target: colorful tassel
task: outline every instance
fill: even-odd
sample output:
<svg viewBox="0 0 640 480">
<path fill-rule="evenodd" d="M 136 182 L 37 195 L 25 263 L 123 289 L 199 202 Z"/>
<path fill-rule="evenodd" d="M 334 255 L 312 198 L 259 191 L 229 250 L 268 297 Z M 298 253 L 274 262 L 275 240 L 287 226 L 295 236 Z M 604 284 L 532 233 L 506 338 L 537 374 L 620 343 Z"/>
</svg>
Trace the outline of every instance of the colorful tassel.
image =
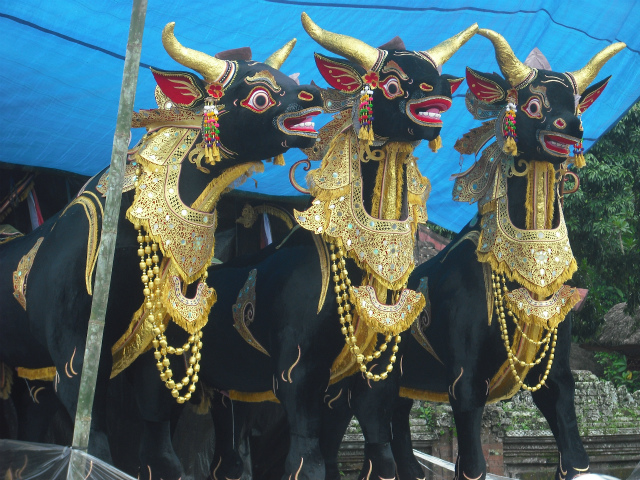
<svg viewBox="0 0 640 480">
<path fill-rule="evenodd" d="M 372 144 L 374 140 L 374 135 L 372 126 L 373 116 L 372 109 L 373 111 L 373 89 L 377 87 L 378 83 L 378 74 L 375 72 L 369 72 L 364 77 L 365 84 L 361 93 L 359 108 L 359 118 L 360 128 L 358 138 L 368 145 Z"/>
<path fill-rule="evenodd" d="M 432 152 L 436 153 L 442 146 L 442 142 L 440 134 L 434 139 L 430 141 L 429 141 L 428 145 Z"/>
<path fill-rule="evenodd" d="M 503 134 L 504 140 L 503 151 L 508 154 L 513 156 L 517 156 L 517 142 L 516 127 L 517 95 L 516 91 L 512 89 L 509 92 L 507 99 L 507 105 L 503 123 Z"/>
<path fill-rule="evenodd" d="M 574 151 L 573 149 L 574 157 L 574 165 L 578 168 L 583 168 L 586 164 L 582 139 L 578 143 L 574 145 Z"/>
<path fill-rule="evenodd" d="M 203 134 L 206 163 L 214 164 L 221 160 L 220 152 L 218 147 L 220 146 L 219 135 L 218 110 L 213 97 L 209 97 L 205 100 L 203 124 L 202 130 Z"/>
</svg>

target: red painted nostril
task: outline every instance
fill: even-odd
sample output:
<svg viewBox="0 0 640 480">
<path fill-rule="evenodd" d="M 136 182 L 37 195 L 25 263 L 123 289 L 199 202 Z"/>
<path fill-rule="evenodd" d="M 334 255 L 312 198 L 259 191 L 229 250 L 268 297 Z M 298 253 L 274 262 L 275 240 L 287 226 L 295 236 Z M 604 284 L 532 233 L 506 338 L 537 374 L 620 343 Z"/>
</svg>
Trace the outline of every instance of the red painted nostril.
<svg viewBox="0 0 640 480">
<path fill-rule="evenodd" d="M 303 91 L 298 94 L 298 98 L 305 101 L 309 101 L 313 100 L 314 96 L 312 94 L 305 91 Z"/>
</svg>

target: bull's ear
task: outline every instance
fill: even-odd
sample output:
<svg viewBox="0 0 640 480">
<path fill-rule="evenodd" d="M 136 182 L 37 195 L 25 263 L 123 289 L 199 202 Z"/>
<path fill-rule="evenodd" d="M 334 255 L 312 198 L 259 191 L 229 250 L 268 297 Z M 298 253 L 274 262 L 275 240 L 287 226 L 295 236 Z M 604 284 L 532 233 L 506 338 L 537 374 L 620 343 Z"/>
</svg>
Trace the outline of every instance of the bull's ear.
<svg viewBox="0 0 640 480">
<path fill-rule="evenodd" d="M 588 87 L 583 93 L 580 98 L 577 109 L 579 114 L 582 114 L 586 109 L 590 107 L 601 94 L 604 90 L 610 80 L 611 76 L 610 76 L 595 84 Z"/>
<path fill-rule="evenodd" d="M 464 78 L 458 77 L 456 77 L 452 75 L 447 74 L 443 74 L 442 77 L 446 79 L 449 83 L 451 88 L 451 93 L 453 96 L 453 93 L 457 90 L 464 80 Z"/>
<path fill-rule="evenodd" d="M 504 102 L 506 101 L 506 94 L 510 87 L 508 83 L 503 78 L 496 74 L 490 74 L 478 72 L 468 67 L 466 68 L 466 77 L 469 88 L 478 99 L 489 104 Z"/>
<path fill-rule="evenodd" d="M 162 91 L 173 103 L 184 106 L 191 107 L 207 96 L 202 81 L 194 74 L 187 72 L 166 71 L 150 68 L 158 85 Z"/>
<path fill-rule="evenodd" d="M 348 62 L 332 58 L 326 57 L 315 52 L 315 59 L 317 67 L 324 78 L 332 87 L 345 92 L 352 93 L 361 89 L 363 85 L 362 76 L 364 72 L 360 73 L 357 68 Z"/>
</svg>

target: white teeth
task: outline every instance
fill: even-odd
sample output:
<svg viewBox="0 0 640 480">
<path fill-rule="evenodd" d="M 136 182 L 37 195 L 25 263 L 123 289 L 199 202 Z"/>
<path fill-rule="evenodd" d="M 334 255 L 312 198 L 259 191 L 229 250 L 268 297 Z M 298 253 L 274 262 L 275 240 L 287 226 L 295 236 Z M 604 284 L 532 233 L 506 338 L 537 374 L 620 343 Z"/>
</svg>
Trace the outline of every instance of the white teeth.
<svg viewBox="0 0 640 480">
<path fill-rule="evenodd" d="M 441 113 L 423 111 L 422 112 L 418 112 L 418 114 L 419 116 L 428 117 L 436 119 L 440 119 L 441 117 Z"/>
</svg>

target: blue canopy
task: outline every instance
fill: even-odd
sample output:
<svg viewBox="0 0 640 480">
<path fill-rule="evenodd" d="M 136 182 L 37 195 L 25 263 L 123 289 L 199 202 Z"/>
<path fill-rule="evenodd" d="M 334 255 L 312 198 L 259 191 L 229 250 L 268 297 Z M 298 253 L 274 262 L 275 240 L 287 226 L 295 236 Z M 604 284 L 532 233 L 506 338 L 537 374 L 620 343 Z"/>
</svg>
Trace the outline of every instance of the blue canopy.
<svg viewBox="0 0 640 480">
<path fill-rule="evenodd" d="M 298 38 L 297 46 L 281 69 L 288 74 L 299 72 L 301 83 L 315 82 L 326 87 L 311 58 L 314 51 L 324 51 L 303 30 L 299 16 L 304 10 L 322 27 L 358 38 L 375 47 L 399 34 L 409 50 L 425 50 L 475 23 L 503 34 L 522 61 L 535 46 L 542 51 L 555 71 L 578 71 L 595 54 L 612 42 L 623 41 L 629 46 L 607 63 L 596 79 L 614 76 L 602 95 L 583 117 L 587 149 L 637 101 L 640 72 L 640 7 L 636 1 L 534 0 L 528 2 L 451 0 L 445 3 L 432 0 L 347 0 L 340 2 L 280 0 L 236 0 L 225 2 L 149 2 L 140 66 L 185 71 L 166 54 L 160 41 L 161 30 L 169 21 L 176 21 L 175 35 L 186 46 L 212 54 L 231 48 L 251 46 L 254 59 L 263 60 L 294 36 Z M 4 2 L 0 7 L 0 125 L 2 129 L 0 162 L 57 169 L 92 176 L 110 163 L 132 3 L 128 0 L 89 2 L 81 0 L 22 0 Z M 428 204 L 430 221 L 457 232 L 475 212 L 476 207 L 452 202 L 449 176 L 469 167 L 474 158 L 463 159 L 452 147 L 456 139 L 478 124 L 464 108 L 464 84 L 456 93 L 453 107 L 443 115 L 443 148 L 434 155 L 423 142 L 416 151 L 422 172 L 430 178 L 433 188 Z M 489 72 L 498 70 L 491 42 L 477 35 L 444 65 L 444 72 L 464 77 L 465 66 Z M 288 167 L 267 166 L 265 172 L 240 188 L 267 195 L 297 195 L 288 180 Z M 144 67 L 139 74 L 135 110 L 154 108 L 154 80 L 149 70 Z M 305 156 L 298 149 L 285 154 L 288 166 Z M 317 128 L 330 119 L 325 114 L 316 121 Z M 144 133 L 137 130 L 133 132 L 133 143 Z M 303 171 L 297 180 L 304 185 Z"/>
</svg>

